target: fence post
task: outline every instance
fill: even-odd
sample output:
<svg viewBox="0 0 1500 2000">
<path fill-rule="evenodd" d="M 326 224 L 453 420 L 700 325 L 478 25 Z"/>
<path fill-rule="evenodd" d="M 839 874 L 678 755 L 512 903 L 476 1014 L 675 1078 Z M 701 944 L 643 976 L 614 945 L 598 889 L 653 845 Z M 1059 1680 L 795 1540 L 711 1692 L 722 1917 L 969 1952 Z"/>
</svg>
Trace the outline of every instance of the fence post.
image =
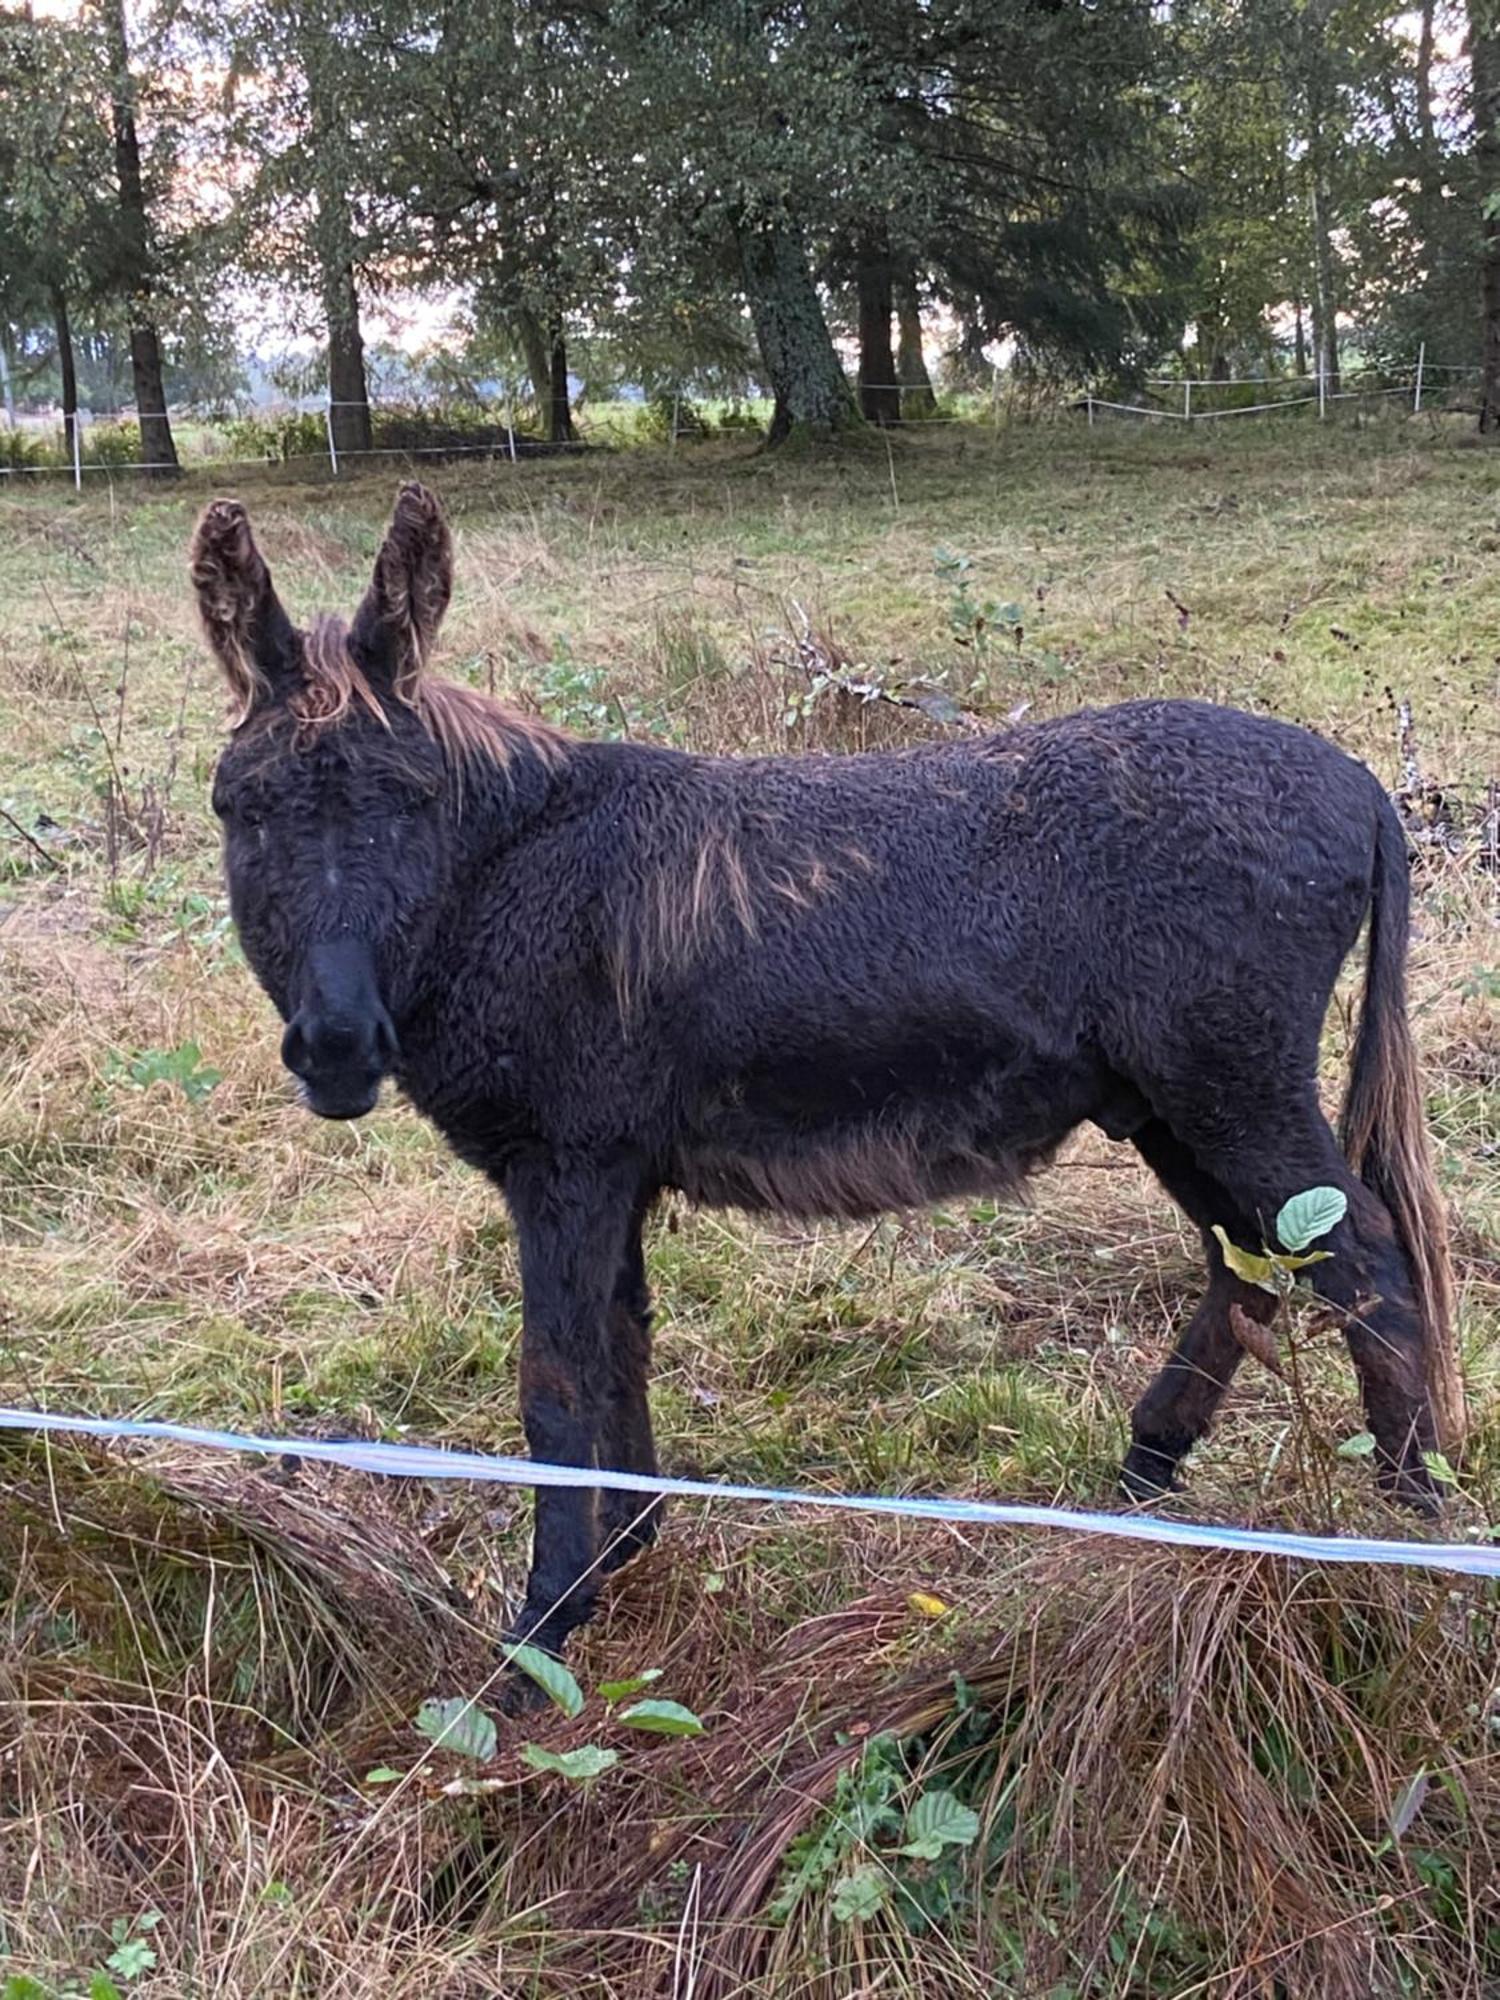
<svg viewBox="0 0 1500 2000">
<path fill-rule="evenodd" d="M 1184 381 L 1184 419 L 1190 421 L 1192 414 L 1191 408 L 1192 378 L 1188 377 Z"/>
<path fill-rule="evenodd" d="M 1425 340 L 1420 343 L 1415 382 L 1413 411 L 1414 415 L 1420 413 L 1422 398 L 1425 361 Z"/>
<path fill-rule="evenodd" d="M 1091 429 L 1094 425 L 1094 401 L 1091 391 L 1086 394 L 1087 414 L 1088 424 Z"/>
<path fill-rule="evenodd" d="M 81 410 L 75 406 L 72 422 L 73 468 L 75 489 L 81 493 L 82 489 L 81 434 Z"/>
<path fill-rule="evenodd" d="M 325 421 L 329 454 L 333 477 L 338 477 L 338 459 L 334 433 L 333 408 L 331 398 L 325 410 Z"/>
<path fill-rule="evenodd" d="M 516 461 L 517 455 L 513 419 L 513 391 L 508 375 L 506 381 L 506 394 L 505 419 L 509 456 L 513 465 Z"/>
<path fill-rule="evenodd" d="M 1326 373 L 1320 362 L 1317 377 L 1319 417 L 1321 422 L 1326 416 Z"/>
<path fill-rule="evenodd" d="M 994 364 L 992 368 L 992 419 L 994 427 L 998 430 L 1000 423 L 1000 405 L 1001 373 L 999 364 Z"/>
<path fill-rule="evenodd" d="M 680 391 L 674 391 L 671 427 L 669 445 L 669 456 L 675 455 L 678 439 L 680 415 Z"/>
</svg>

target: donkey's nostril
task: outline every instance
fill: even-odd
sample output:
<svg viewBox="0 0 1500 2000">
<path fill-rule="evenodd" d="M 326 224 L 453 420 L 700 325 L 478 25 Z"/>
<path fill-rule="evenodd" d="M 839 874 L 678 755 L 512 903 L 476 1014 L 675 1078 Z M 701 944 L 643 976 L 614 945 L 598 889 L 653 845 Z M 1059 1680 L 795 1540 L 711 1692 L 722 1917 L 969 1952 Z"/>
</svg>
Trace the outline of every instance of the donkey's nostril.
<svg viewBox="0 0 1500 2000">
<path fill-rule="evenodd" d="M 283 1037 L 281 1048 L 281 1058 L 285 1067 L 295 1074 L 301 1074 L 308 1060 L 307 1040 L 302 1025 L 302 1018 L 299 1013 L 288 1026 Z"/>
</svg>

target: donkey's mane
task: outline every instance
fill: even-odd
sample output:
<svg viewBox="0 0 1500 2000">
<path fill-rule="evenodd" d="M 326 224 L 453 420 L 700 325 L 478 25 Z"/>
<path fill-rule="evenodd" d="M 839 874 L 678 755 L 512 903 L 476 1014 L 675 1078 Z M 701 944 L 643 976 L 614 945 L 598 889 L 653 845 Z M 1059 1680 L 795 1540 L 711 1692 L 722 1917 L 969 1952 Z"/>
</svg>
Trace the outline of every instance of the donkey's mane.
<svg viewBox="0 0 1500 2000">
<path fill-rule="evenodd" d="M 338 616 L 321 616 L 304 637 L 302 683 L 285 704 L 295 723 L 298 748 L 308 748 L 360 707 L 389 729 L 389 702 L 397 702 L 417 717 L 456 775 L 481 763 L 505 770 L 519 754 L 529 753 L 551 767 L 566 757 L 570 739 L 556 727 L 468 686 L 423 673 L 407 693 L 399 690 L 382 699 L 349 648 L 349 625 Z"/>
</svg>

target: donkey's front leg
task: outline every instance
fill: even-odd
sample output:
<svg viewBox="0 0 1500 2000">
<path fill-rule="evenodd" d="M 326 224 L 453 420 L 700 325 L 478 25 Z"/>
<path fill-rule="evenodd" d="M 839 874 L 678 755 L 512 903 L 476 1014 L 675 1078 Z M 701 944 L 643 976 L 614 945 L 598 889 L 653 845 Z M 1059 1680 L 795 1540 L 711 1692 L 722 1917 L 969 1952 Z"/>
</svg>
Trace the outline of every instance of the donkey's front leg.
<svg viewBox="0 0 1500 2000">
<path fill-rule="evenodd" d="M 614 1376 L 607 1345 L 610 1301 L 632 1219 L 637 1183 L 634 1175 L 548 1161 L 515 1168 L 507 1177 L 505 1191 L 518 1231 L 523 1297 L 523 1334 L 520 1379 L 523 1418 L 530 1452 L 539 1461 L 582 1468 L 594 1466 Z M 532 1560 L 525 1601 L 510 1636 L 558 1652 L 569 1633 L 592 1615 L 598 1590 L 597 1488 L 538 1488 Z"/>
</svg>

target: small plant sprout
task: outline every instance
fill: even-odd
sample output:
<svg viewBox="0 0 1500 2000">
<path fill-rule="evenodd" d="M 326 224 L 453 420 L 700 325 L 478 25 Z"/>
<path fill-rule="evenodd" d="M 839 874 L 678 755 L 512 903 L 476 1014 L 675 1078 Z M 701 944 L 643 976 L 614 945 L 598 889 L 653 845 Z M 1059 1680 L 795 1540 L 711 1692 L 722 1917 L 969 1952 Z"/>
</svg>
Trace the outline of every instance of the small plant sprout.
<svg viewBox="0 0 1500 2000">
<path fill-rule="evenodd" d="M 1229 1271 L 1244 1281 L 1280 1298 L 1290 1296 L 1301 1270 L 1331 1258 L 1333 1252 L 1307 1248 L 1339 1225 L 1347 1211 L 1347 1198 L 1341 1190 L 1322 1185 L 1291 1197 L 1277 1214 L 1275 1230 L 1280 1249 L 1264 1245 L 1259 1253 L 1247 1251 L 1233 1243 L 1221 1225 L 1212 1226 Z"/>
<path fill-rule="evenodd" d="M 475 1699 L 460 1697 L 424 1700 L 413 1724 L 435 1749 L 474 1767 L 494 1764 L 500 1749 L 499 1724 Z M 662 1677 L 660 1668 L 648 1668 L 628 1677 L 599 1683 L 595 1691 L 608 1716 L 623 1726 L 645 1733 L 681 1737 L 703 1734 L 704 1722 L 691 1710 L 673 1700 L 630 1700 Z M 582 1716 L 588 1701 L 576 1677 L 560 1660 L 539 1648 L 522 1643 L 510 1649 L 507 1661 L 530 1677 L 566 1719 Z M 525 1767 L 582 1784 L 593 1780 L 620 1763 L 621 1751 L 591 1741 L 560 1752 L 529 1741 L 521 1746 L 520 1757 Z M 460 1775 L 437 1786 L 445 1796 L 495 1791 L 509 1781 L 502 1777 Z M 407 1774 L 388 1764 L 368 1771 L 363 1782 L 372 1787 L 401 1783 Z"/>
</svg>

